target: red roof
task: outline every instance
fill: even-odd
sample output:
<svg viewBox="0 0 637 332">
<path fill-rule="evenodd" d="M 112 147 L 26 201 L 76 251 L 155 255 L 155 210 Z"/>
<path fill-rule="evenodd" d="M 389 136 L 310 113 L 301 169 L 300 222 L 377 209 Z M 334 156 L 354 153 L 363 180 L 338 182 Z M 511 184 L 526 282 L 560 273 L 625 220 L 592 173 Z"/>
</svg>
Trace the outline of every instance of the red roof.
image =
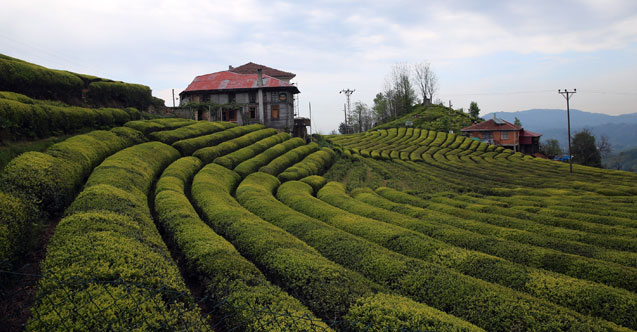
<svg viewBox="0 0 637 332">
<path fill-rule="evenodd" d="M 522 129 L 522 131 L 520 133 L 520 137 L 538 137 L 542 136 L 542 134 L 536 133 L 528 130 Z"/>
<path fill-rule="evenodd" d="M 254 89 L 258 88 L 257 83 L 257 74 L 240 74 L 228 71 L 219 72 L 205 75 L 196 76 L 193 82 L 182 92 L 184 92 L 218 90 L 229 90 L 250 89 Z M 267 75 L 262 75 L 263 84 L 263 88 L 286 88 L 294 93 L 299 93 L 298 87 Z"/>
<path fill-rule="evenodd" d="M 257 71 L 257 69 L 262 69 L 262 73 L 269 76 L 274 77 L 288 78 L 291 79 L 297 76 L 293 73 L 287 72 L 272 68 L 262 65 L 251 62 L 243 65 L 235 68 L 230 67 L 229 71 L 241 74 L 255 74 Z"/>
<path fill-rule="evenodd" d="M 506 121 L 501 119 L 493 120 L 495 119 L 490 119 L 490 120 L 475 124 L 471 126 L 462 129 L 460 130 L 464 132 L 481 131 L 516 131 L 523 130 L 522 127 L 517 126 Z"/>
</svg>

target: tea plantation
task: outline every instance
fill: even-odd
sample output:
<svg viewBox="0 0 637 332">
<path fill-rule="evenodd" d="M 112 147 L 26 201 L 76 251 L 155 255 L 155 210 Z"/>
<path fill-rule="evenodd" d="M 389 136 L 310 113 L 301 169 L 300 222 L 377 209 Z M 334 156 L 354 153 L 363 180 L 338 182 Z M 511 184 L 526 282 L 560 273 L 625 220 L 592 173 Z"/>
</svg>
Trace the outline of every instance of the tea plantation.
<svg viewBox="0 0 637 332">
<path fill-rule="evenodd" d="M 574 173 L 569 173 L 567 164 L 534 158 L 456 135 L 422 129 L 390 128 L 352 135 L 326 136 L 311 144 L 264 126 L 165 118 L 127 121 L 123 126 L 76 135 L 41 152 L 27 152 L 11 160 L 0 175 L 0 261 L 11 267 L 21 265 L 33 224 L 60 219 L 47 246 L 25 330 L 33 331 L 95 330 L 100 331 L 558 331 L 637 331 L 637 174 L 574 165 Z M 109 109 L 108 118 L 114 125 L 131 114 Z M 1 282 L 11 279 L 6 272 L 0 275 Z"/>
</svg>

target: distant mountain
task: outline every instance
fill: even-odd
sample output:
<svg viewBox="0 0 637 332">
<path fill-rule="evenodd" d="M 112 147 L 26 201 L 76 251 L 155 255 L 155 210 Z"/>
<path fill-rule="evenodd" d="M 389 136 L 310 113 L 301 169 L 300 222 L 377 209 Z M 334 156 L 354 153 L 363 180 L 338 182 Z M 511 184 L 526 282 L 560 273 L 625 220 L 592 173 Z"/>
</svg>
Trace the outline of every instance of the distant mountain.
<svg viewBox="0 0 637 332">
<path fill-rule="evenodd" d="M 637 113 L 626 114 L 615 116 L 597 113 L 591 113 L 578 110 L 570 110 L 571 124 L 571 135 L 585 128 L 589 129 L 598 139 L 603 135 L 607 136 L 615 151 L 621 151 L 633 147 L 637 147 Z M 550 139 L 557 139 L 564 149 L 567 145 L 567 119 L 566 110 L 546 109 L 533 109 L 524 111 L 510 112 L 497 112 L 496 116 L 512 123 L 513 123 L 516 117 L 520 120 L 524 128 L 542 134 L 541 142 Z M 487 120 L 493 117 L 493 113 L 489 113 L 482 117 Z"/>
</svg>

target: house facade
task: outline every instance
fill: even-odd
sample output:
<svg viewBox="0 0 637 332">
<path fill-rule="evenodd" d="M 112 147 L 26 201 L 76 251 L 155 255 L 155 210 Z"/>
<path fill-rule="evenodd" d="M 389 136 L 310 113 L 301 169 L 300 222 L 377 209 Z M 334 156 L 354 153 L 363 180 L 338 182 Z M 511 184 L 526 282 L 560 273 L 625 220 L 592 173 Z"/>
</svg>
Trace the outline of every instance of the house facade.
<svg viewBox="0 0 637 332">
<path fill-rule="evenodd" d="M 268 127 L 291 132 L 294 126 L 294 106 L 295 94 L 301 93 L 297 87 L 288 82 L 296 75 L 252 63 L 235 68 L 230 66 L 230 70 L 197 76 L 187 88 L 179 94 L 181 108 L 196 107 L 194 114 L 196 120 L 236 122 L 238 125 L 260 123 Z M 279 77 L 269 76 L 268 72 Z M 253 69 L 254 73 L 247 73 Z"/>
<path fill-rule="evenodd" d="M 494 118 L 462 129 L 461 132 L 466 136 L 479 139 L 481 141 L 492 144 L 509 148 L 517 152 L 521 152 L 527 154 L 534 154 L 538 152 L 539 148 L 539 141 L 541 134 L 535 133 L 498 118 L 494 116 Z"/>
</svg>

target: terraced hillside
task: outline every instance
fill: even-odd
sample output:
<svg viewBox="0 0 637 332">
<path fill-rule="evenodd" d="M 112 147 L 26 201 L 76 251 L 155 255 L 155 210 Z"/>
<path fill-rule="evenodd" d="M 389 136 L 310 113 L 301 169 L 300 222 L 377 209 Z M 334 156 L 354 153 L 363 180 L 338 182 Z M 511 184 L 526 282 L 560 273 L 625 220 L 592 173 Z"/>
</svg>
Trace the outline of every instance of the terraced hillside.
<svg viewBox="0 0 637 332">
<path fill-rule="evenodd" d="M 391 128 L 354 135 L 328 137 L 317 145 L 259 125 L 237 126 L 229 123 L 163 119 L 127 122 L 124 127 L 80 135 L 53 146 L 43 153 L 29 152 L 11 161 L 1 176 L 0 257 L 17 267 L 25 250 L 23 238 L 32 222 L 63 215 L 47 248 L 27 330 L 161 330 L 288 331 L 628 331 L 637 330 L 637 178 L 636 174 L 575 166 L 573 175 L 564 164 L 532 158 L 452 134 L 419 129 Z"/>
</svg>

